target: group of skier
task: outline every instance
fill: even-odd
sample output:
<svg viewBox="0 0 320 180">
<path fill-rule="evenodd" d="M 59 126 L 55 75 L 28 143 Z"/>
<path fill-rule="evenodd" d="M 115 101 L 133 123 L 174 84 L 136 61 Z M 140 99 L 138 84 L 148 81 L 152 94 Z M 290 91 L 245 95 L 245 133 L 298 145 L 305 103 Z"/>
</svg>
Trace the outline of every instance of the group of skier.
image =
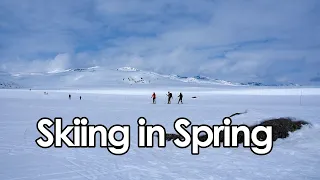
<svg viewBox="0 0 320 180">
<path fill-rule="evenodd" d="M 71 100 L 71 95 L 69 93 L 69 100 Z M 81 100 L 82 98 L 80 95 L 79 99 Z"/>
<path fill-rule="evenodd" d="M 168 98 L 167 104 L 171 104 L 171 99 L 173 99 L 173 96 L 171 92 L 168 92 L 167 96 Z M 181 92 L 180 92 L 179 96 L 177 97 L 179 97 L 178 104 L 181 104 L 179 103 L 183 104 L 182 97 L 183 99 L 183 96 Z M 153 104 L 156 104 L 156 94 L 154 91 L 151 97 L 153 100 Z"/>
<path fill-rule="evenodd" d="M 171 92 L 168 92 L 167 96 L 168 98 L 167 104 L 171 104 L 171 99 L 173 99 L 173 96 Z M 182 102 L 183 96 L 181 92 L 180 93 L 178 96 L 179 97 L 178 104 L 181 104 L 179 103 L 183 104 L 183 100 Z M 153 100 L 153 104 L 156 104 L 156 94 L 154 91 L 151 97 Z M 69 94 L 69 100 L 71 100 L 71 94 Z M 80 98 L 79 96 L 80 100 L 82 99 L 81 95 Z"/>
</svg>

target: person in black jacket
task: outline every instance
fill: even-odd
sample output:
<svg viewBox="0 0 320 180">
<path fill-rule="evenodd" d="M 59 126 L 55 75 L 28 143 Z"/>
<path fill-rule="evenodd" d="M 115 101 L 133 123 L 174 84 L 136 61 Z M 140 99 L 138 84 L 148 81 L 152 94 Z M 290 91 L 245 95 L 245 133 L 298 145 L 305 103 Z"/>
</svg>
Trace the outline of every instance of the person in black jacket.
<svg viewBox="0 0 320 180">
<path fill-rule="evenodd" d="M 172 98 L 172 93 L 170 92 L 169 91 L 167 95 L 168 97 L 168 104 L 171 104 L 171 100 L 173 97 Z"/>
<path fill-rule="evenodd" d="M 178 104 L 181 102 L 181 104 L 183 104 L 182 100 L 183 96 L 181 92 L 180 91 L 179 97 L 178 95 L 179 99 Z"/>
</svg>

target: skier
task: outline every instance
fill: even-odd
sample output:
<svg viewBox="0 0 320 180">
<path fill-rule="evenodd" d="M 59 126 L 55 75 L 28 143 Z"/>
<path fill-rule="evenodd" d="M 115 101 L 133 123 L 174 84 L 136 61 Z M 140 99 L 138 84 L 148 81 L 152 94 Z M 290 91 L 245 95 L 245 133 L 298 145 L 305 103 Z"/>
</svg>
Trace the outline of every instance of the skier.
<svg viewBox="0 0 320 180">
<path fill-rule="evenodd" d="M 181 102 L 181 104 L 183 104 L 182 100 L 183 96 L 181 92 L 180 91 L 179 97 L 178 95 L 179 99 L 178 104 Z"/>
<path fill-rule="evenodd" d="M 82 97 L 80 95 L 80 101 Z"/>
<path fill-rule="evenodd" d="M 71 100 L 71 95 L 69 93 L 69 100 Z"/>
<path fill-rule="evenodd" d="M 156 95 L 154 91 L 151 98 L 153 99 L 153 104 L 157 103 L 156 102 Z"/>
<path fill-rule="evenodd" d="M 168 104 L 171 104 L 171 98 L 173 98 L 171 91 L 170 93 L 169 91 L 167 95 L 168 97 Z"/>
</svg>

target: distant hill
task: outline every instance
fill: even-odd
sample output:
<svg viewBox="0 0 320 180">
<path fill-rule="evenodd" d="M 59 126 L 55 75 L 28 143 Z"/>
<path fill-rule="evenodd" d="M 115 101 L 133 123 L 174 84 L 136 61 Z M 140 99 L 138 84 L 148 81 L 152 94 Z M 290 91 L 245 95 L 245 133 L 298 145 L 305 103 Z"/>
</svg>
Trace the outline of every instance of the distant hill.
<svg viewBox="0 0 320 180">
<path fill-rule="evenodd" d="M 199 75 L 191 77 L 180 76 L 172 74 L 166 75 L 148 71 L 145 71 L 130 67 L 122 67 L 115 69 L 107 69 L 109 68 L 95 66 L 95 67 L 58 70 L 47 72 L 14 73 L 0 72 L 1 83 L 0 88 L 20 88 L 22 87 L 31 88 L 101 88 L 119 86 L 125 87 L 129 85 L 158 86 L 184 86 L 188 87 L 201 86 L 209 87 L 238 86 L 298 86 L 300 85 L 291 83 L 285 84 L 266 84 L 259 82 L 233 82 Z"/>
</svg>

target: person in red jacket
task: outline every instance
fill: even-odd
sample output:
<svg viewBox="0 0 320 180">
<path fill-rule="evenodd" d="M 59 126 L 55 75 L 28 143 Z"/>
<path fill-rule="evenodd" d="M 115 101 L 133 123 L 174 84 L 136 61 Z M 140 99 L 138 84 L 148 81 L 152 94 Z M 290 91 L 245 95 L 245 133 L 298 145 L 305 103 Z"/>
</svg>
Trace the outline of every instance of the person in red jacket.
<svg viewBox="0 0 320 180">
<path fill-rule="evenodd" d="M 156 95 L 154 91 L 151 98 L 153 99 L 153 104 L 157 103 L 156 102 Z"/>
</svg>

